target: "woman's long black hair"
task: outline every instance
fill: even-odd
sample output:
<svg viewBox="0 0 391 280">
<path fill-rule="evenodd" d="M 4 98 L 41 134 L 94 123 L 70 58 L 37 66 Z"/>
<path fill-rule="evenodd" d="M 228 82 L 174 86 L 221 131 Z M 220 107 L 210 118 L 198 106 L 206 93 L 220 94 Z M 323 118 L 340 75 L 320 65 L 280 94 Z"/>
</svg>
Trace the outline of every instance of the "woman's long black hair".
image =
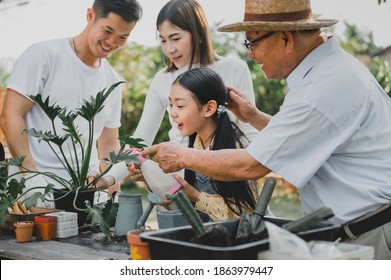
<svg viewBox="0 0 391 280">
<path fill-rule="evenodd" d="M 194 68 L 187 71 L 177 77 L 173 84 L 177 83 L 184 88 L 191 92 L 200 105 L 205 105 L 211 100 L 215 100 L 218 106 L 224 106 L 227 97 L 226 88 L 221 78 L 217 73 L 210 69 L 201 67 L 202 68 Z M 239 215 L 242 213 L 242 202 L 252 209 L 255 207 L 255 200 L 246 180 L 226 182 L 217 180 L 212 180 L 213 187 L 219 195 L 221 195 L 228 206 L 233 212 Z M 213 146 L 209 148 L 213 150 L 239 148 L 244 148 L 240 140 L 246 137 L 234 123 L 232 123 L 227 113 L 217 113 L 217 110 L 214 116 L 216 118 L 217 124 Z M 196 186 L 196 179 L 195 172 L 187 169 L 185 171 L 185 178 L 191 185 Z M 193 147 L 196 137 L 196 133 L 189 136 L 189 147 Z M 231 207 L 230 203 L 237 205 L 239 212 Z"/>
</svg>

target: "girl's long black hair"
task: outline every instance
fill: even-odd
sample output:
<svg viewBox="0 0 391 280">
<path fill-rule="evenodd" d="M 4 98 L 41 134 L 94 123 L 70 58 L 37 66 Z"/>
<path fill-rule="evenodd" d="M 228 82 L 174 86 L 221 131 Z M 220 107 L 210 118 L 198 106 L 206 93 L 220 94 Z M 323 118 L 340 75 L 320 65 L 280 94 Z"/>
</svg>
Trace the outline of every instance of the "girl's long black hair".
<svg viewBox="0 0 391 280">
<path fill-rule="evenodd" d="M 221 78 L 217 73 L 210 69 L 201 67 L 202 68 L 194 68 L 187 71 L 177 77 L 173 84 L 177 83 L 187 90 L 191 92 L 200 105 L 205 105 L 211 100 L 215 100 L 218 106 L 224 106 L 227 97 L 226 88 Z M 233 212 L 239 215 L 242 213 L 242 204 L 246 204 L 249 208 L 254 209 L 255 205 L 255 200 L 248 184 L 246 180 L 226 182 L 217 180 L 212 180 L 213 187 L 219 195 L 221 195 L 228 206 Z M 240 139 L 247 139 L 242 131 L 231 121 L 227 113 L 217 113 L 217 110 L 214 116 L 218 124 L 215 133 L 213 146 L 209 148 L 213 150 L 239 148 L 244 148 L 243 144 Z M 185 169 L 185 178 L 191 185 L 196 186 L 196 176 L 194 171 Z M 189 136 L 189 147 L 193 147 L 196 137 L 196 133 Z M 232 203 L 237 205 L 239 212 L 231 206 Z"/>
</svg>

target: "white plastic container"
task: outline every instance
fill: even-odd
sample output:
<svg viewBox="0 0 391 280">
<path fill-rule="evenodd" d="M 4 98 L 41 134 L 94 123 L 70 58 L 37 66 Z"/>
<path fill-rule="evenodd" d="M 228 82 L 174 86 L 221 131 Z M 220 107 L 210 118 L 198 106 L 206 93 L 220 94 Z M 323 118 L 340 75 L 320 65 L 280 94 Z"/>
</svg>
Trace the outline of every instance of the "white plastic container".
<svg viewBox="0 0 391 280">
<path fill-rule="evenodd" d="M 164 195 L 167 194 L 173 194 L 179 190 L 181 186 L 175 179 L 172 174 L 164 173 L 160 168 L 157 162 L 147 158 L 140 155 L 136 158 L 140 161 L 140 168 L 145 180 L 152 191 L 157 195 L 158 195 L 165 201 L 166 199 Z"/>
<path fill-rule="evenodd" d="M 313 255 L 313 259 L 336 260 L 370 260 L 374 259 L 374 249 L 372 246 L 368 246 L 356 244 L 344 243 L 338 243 L 323 241 L 312 241 L 307 244 L 311 248 L 320 247 L 324 250 L 320 251 L 318 250 L 316 253 L 314 249 L 311 250 Z"/>
</svg>

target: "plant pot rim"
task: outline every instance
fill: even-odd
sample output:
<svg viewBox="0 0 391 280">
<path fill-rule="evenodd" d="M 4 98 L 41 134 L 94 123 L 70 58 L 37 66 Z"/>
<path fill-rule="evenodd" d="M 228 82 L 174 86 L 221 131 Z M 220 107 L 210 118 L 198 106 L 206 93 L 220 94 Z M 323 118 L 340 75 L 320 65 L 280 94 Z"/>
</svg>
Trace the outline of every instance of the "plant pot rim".
<svg viewBox="0 0 391 280">
<path fill-rule="evenodd" d="M 29 225 L 34 225 L 34 221 L 16 221 L 18 222 L 14 222 L 13 224 L 18 226 Z"/>
<path fill-rule="evenodd" d="M 136 229 L 128 231 L 127 235 L 127 239 L 129 244 L 147 244 L 147 242 L 145 242 L 141 241 L 140 233 L 144 232 L 157 231 L 153 229 L 149 229 L 142 231 L 138 229 Z"/>
<path fill-rule="evenodd" d="M 57 217 L 55 216 L 36 216 L 35 218 L 34 216 L 34 221 L 36 224 L 41 223 L 57 223 Z"/>
</svg>

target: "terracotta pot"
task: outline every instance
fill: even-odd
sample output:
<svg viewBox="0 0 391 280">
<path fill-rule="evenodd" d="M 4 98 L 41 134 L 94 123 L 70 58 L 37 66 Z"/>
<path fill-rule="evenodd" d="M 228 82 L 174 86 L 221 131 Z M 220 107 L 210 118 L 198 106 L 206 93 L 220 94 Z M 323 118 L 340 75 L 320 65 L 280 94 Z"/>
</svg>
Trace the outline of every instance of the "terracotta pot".
<svg viewBox="0 0 391 280">
<path fill-rule="evenodd" d="M 36 216 L 34 218 L 36 229 L 36 239 L 37 241 L 42 240 L 55 240 L 56 236 L 57 224 L 57 217 L 53 216 Z"/>
<path fill-rule="evenodd" d="M 129 259 L 136 260 L 150 260 L 151 258 L 149 248 L 149 244 L 145 242 L 142 242 L 140 236 L 139 237 L 140 231 L 141 230 L 132 230 L 127 233 L 127 238 L 128 242 L 130 245 L 130 250 L 131 258 Z"/>
<path fill-rule="evenodd" d="M 32 240 L 32 236 L 34 224 L 34 222 L 30 221 L 22 221 L 14 223 L 16 239 L 16 241 L 20 243 L 29 242 Z"/>
</svg>

